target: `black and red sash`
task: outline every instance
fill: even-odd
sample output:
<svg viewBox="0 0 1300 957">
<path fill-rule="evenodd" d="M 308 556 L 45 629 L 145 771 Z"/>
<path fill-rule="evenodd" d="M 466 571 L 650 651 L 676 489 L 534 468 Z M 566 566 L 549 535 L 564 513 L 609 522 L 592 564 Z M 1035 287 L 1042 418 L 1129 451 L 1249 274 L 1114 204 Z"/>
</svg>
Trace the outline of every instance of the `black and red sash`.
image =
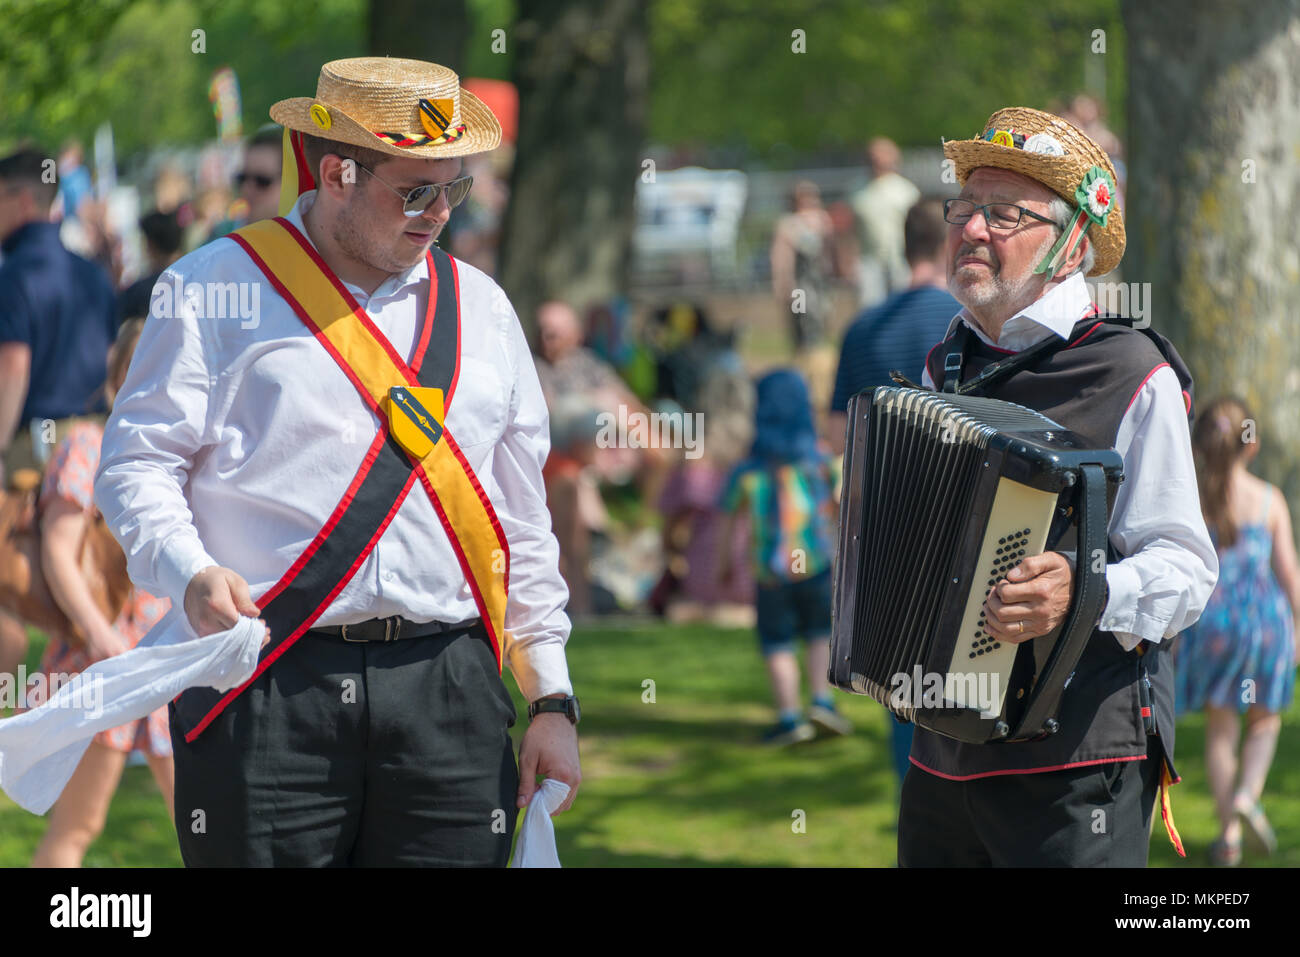
<svg viewBox="0 0 1300 957">
<path fill-rule="evenodd" d="M 408 367 L 304 236 L 283 218 L 253 224 L 231 234 L 343 370 L 381 423 L 359 468 L 322 528 L 288 570 L 257 602 L 272 634 L 252 678 L 224 694 L 209 688 L 189 688 L 175 702 L 175 712 L 187 741 L 193 741 L 221 711 L 314 624 L 361 566 L 418 480 L 430 499 L 467 579 L 500 667 L 510 552 L 500 522 L 468 462 L 442 421 L 434 448 L 421 458 L 405 450 L 393 437 L 384 397 L 396 386 L 442 390 L 444 420 L 455 393 L 460 363 L 460 314 L 458 277 L 454 259 L 435 247 L 426 256 L 431 289 L 420 342 Z"/>
</svg>

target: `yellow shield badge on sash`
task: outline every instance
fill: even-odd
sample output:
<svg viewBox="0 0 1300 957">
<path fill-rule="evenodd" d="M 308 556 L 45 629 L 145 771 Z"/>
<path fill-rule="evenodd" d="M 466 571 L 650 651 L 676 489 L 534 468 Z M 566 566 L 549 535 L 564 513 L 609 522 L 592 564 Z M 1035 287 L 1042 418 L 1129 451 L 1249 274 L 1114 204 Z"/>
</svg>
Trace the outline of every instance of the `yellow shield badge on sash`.
<svg viewBox="0 0 1300 957">
<path fill-rule="evenodd" d="M 384 400 L 384 412 L 387 417 L 391 434 L 401 447 L 416 459 L 421 460 L 430 453 L 443 434 L 444 402 L 443 389 L 403 386 L 392 387 Z"/>
</svg>

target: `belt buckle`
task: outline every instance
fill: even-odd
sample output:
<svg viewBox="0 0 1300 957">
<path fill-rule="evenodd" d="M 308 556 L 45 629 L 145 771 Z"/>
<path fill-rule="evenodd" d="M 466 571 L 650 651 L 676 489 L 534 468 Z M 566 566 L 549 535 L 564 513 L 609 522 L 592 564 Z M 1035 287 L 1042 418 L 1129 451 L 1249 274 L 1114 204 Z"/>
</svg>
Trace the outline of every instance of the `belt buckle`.
<svg viewBox="0 0 1300 957">
<path fill-rule="evenodd" d="M 360 638 L 350 638 L 347 633 L 349 625 L 344 625 L 340 626 L 340 636 L 345 641 L 355 643 L 365 643 L 368 639 Z"/>
</svg>

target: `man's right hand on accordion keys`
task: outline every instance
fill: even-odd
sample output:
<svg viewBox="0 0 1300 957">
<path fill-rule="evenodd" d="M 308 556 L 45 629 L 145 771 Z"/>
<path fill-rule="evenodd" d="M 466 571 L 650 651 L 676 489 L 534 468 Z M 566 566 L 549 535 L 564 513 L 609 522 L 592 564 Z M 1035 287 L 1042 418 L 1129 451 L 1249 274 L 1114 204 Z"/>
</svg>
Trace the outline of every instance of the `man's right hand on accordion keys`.
<svg viewBox="0 0 1300 957">
<path fill-rule="evenodd" d="M 1026 557 L 1020 564 L 1010 570 L 989 595 L 984 606 L 986 617 L 985 630 L 999 640 L 1014 644 L 1049 634 L 1063 621 L 1070 606 L 1073 586 L 1073 571 L 1065 557 L 1058 552 L 1048 551 L 1039 555 Z"/>
</svg>

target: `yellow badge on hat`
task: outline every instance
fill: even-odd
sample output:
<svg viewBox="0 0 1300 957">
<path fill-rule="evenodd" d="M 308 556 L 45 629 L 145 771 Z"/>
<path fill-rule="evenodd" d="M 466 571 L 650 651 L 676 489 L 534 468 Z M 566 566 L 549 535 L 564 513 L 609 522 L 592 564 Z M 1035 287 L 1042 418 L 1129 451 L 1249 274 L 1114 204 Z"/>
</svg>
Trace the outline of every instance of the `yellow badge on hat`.
<svg viewBox="0 0 1300 957">
<path fill-rule="evenodd" d="M 321 104 L 317 103 L 311 106 L 309 112 L 312 120 L 321 130 L 329 130 L 332 125 L 332 119 L 327 108 Z"/>
<path fill-rule="evenodd" d="M 419 119 L 425 131 L 430 137 L 439 138 L 445 133 L 451 122 L 455 106 L 454 98 L 421 98 L 419 102 Z"/>
<path fill-rule="evenodd" d="M 401 447 L 417 460 L 421 460 L 431 452 L 443 433 L 444 403 L 444 390 L 437 388 L 403 386 L 392 387 L 383 401 L 383 410 L 388 420 L 391 434 Z"/>
</svg>

